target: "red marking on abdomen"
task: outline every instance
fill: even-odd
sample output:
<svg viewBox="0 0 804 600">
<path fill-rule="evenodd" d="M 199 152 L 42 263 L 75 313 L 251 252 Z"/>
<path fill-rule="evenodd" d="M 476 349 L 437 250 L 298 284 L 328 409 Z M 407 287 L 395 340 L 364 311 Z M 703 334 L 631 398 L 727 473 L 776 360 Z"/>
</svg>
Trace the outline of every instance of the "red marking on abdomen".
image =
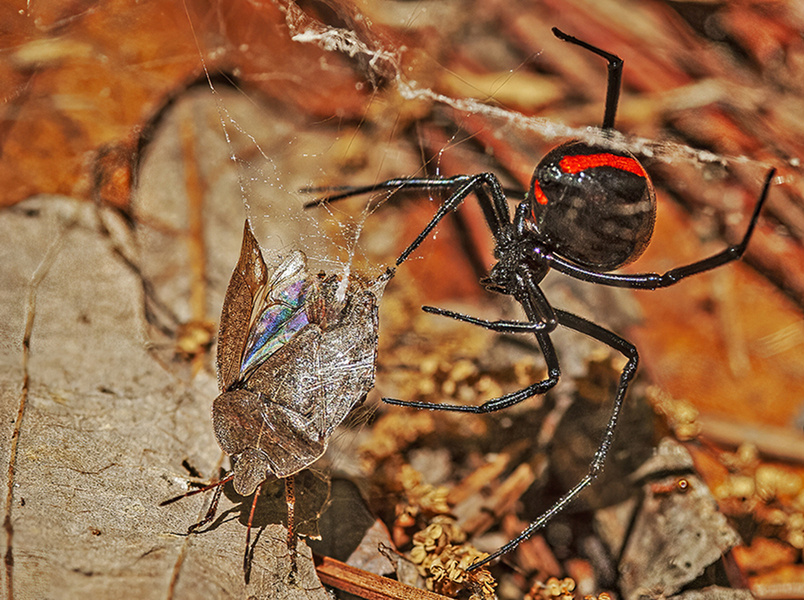
<svg viewBox="0 0 804 600">
<path fill-rule="evenodd" d="M 598 154 L 565 156 L 560 160 L 559 165 L 562 171 L 569 174 L 575 174 L 589 169 L 606 166 L 632 173 L 641 177 L 647 177 L 645 170 L 636 159 L 607 153 L 602 153 Z"/>
<path fill-rule="evenodd" d="M 548 205 L 548 199 L 539 185 L 538 181 L 534 181 L 533 190 L 534 200 L 535 198 L 536 202 L 542 205 Z"/>
</svg>

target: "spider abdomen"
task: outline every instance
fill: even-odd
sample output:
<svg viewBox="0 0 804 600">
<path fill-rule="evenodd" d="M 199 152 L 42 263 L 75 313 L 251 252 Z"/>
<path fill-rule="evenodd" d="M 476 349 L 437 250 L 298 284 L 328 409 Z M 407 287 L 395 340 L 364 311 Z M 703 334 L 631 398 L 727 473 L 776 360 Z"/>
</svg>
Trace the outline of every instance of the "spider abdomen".
<svg viewBox="0 0 804 600">
<path fill-rule="evenodd" d="M 529 195 L 533 220 L 540 234 L 560 255 L 583 266 L 605 271 L 613 270 L 638 258 L 651 239 L 655 217 L 656 206 L 654 189 L 648 174 L 634 156 L 626 151 L 616 151 L 575 140 L 556 147 L 544 157 L 535 169 Z"/>
</svg>

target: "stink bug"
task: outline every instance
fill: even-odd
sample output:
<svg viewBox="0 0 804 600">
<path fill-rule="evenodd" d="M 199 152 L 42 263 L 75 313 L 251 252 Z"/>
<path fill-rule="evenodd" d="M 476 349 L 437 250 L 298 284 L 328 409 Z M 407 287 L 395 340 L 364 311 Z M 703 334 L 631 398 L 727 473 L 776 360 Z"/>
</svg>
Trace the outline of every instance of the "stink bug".
<svg viewBox="0 0 804 600">
<path fill-rule="evenodd" d="M 261 487 L 268 478 L 284 478 L 288 511 L 288 543 L 292 568 L 295 572 L 296 540 L 294 530 L 294 476 L 320 458 L 325 452 L 330 436 L 374 385 L 378 327 L 378 303 L 385 286 L 394 273 L 391 268 L 373 281 L 308 272 L 305 254 L 292 251 L 270 275 L 259 246 L 246 221 L 240 257 L 229 282 L 223 306 L 218 338 L 217 369 L 220 394 L 214 401 L 211 419 L 219 446 L 231 457 L 232 469 L 221 480 L 162 503 L 167 504 L 184 497 L 217 488 L 205 519 L 189 527 L 188 534 L 213 520 L 224 483 L 232 481 L 236 494 L 253 497 L 248 521 L 244 564 L 247 574 L 251 527 Z"/>
</svg>

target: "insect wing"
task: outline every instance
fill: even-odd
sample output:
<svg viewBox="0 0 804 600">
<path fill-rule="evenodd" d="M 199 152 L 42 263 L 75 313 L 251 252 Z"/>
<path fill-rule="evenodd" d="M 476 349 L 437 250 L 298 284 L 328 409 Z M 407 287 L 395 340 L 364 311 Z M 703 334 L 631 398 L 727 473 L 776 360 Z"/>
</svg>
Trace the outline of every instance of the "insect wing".
<svg viewBox="0 0 804 600">
<path fill-rule="evenodd" d="M 257 367 L 244 382 L 245 389 L 225 393 L 215 400 L 213 418 L 216 435 L 222 448 L 236 458 L 234 482 L 242 481 L 243 489 L 250 489 L 265 477 L 266 470 L 279 477 L 288 477 L 309 466 L 325 452 L 330 435 L 374 385 L 377 345 L 378 310 L 376 296 L 370 291 L 362 290 L 348 296 L 347 305 L 339 321 L 323 331 L 316 324 L 310 324 Z"/>
<path fill-rule="evenodd" d="M 290 254 L 274 273 L 266 289 L 268 297 L 255 307 L 256 316 L 252 321 L 240 368 L 244 377 L 287 343 L 311 321 L 305 306 L 311 287 L 304 254 L 297 251 Z"/>
<path fill-rule="evenodd" d="M 267 270 L 258 244 L 251 231 L 247 220 L 244 226 L 243 240 L 240 257 L 229 282 L 223 305 L 218 338 L 217 367 L 219 388 L 226 391 L 240 376 L 243 351 L 249 332 L 254 302 L 264 291 L 267 278 Z"/>
<path fill-rule="evenodd" d="M 240 258 L 230 280 L 222 312 L 218 356 L 219 384 L 223 392 L 213 404 L 213 425 L 220 447 L 233 458 L 234 485 L 239 494 L 248 495 L 271 473 L 278 477 L 288 477 L 306 468 L 323 454 L 332 433 L 373 386 L 377 348 L 378 300 L 393 271 L 389 271 L 369 286 L 356 281 L 350 284 L 344 297 L 340 297 L 339 278 L 333 277 L 323 283 L 309 276 L 304 254 L 298 251 L 290 254 L 269 277 L 259 246 L 246 222 Z"/>
<path fill-rule="evenodd" d="M 319 354 L 322 394 L 325 400 L 319 408 L 318 418 L 321 424 L 321 432 L 325 440 L 374 386 L 377 353 L 378 319 L 377 298 L 368 290 L 353 294 L 350 299 L 344 317 L 338 326 L 323 333 Z"/>
</svg>

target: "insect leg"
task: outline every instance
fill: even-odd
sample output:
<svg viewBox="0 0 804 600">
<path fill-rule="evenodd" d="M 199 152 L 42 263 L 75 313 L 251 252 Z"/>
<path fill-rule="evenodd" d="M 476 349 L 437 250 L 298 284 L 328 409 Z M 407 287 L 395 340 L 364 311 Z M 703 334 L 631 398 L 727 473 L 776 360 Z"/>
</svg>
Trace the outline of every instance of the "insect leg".
<svg viewBox="0 0 804 600">
<path fill-rule="evenodd" d="M 257 487 L 254 493 L 254 497 L 252 503 L 247 524 L 247 529 L 244 559 L 244 571 L 246 574 L 246 578 L 248 581 L 250 570 L 249 565 L 250 561 L 250 557 L 252 554 L 250 547 L 251 541 L 251 532 L 253 520 L 258 499 L 264 482 L 262 482 Z"/>
<path fill-rule="evenodd" d="M 225 483 L 233 477 L 233 474 L 215 484 L 216 489 L 213 498 L 206 514 L 202 520 L 188 528 L 188 533 L 193 533 L 213 520 L 215 516 Z"/>
<path fill-rule="evenodd" d="M 220 480 L 161 502 L 159 506 L 164 506 L 172 503 L 184 498 L 208 491 L 209 490 L 215 488 L 216 490 L 209 508 L 204 518 L 199 522 L 193 525 L 188 528 L 188 533 L 192 533 L 210 522 L 214 517 L 217 511 L 218 504 L 224 485 L 234 477 L 233 473 L 230 473 Z"/>
<path fill-rule="evenodd" d="M 287 509 L 287 543 L 290 555 L 291 565 L 291 573 L 297 573 L 297 543 L 295 527 L 295 498 L 294 475 L 284 478 L 285 488 L 285 493 Z"/>
</svg>

